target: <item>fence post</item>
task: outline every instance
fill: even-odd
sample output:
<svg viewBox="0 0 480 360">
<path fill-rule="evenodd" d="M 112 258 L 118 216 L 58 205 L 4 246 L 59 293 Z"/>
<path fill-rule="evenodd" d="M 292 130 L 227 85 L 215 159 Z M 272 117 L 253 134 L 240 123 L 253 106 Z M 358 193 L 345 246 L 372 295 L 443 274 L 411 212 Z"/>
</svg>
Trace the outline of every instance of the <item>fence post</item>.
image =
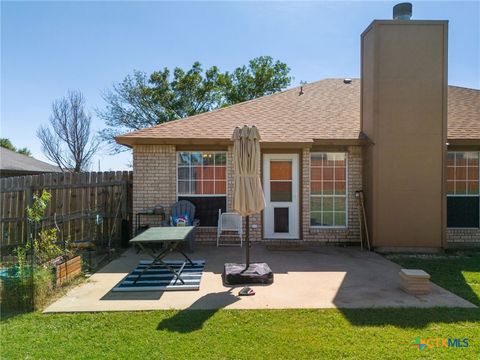
<svg viewBox="0 0 480 360">
<path fill-rule="evenodd" d="M 32 239 L 32 232 L 33 230 L 31 222 L 28 220 L 27 213 L 27 208 L 32 206 L 33 202 L 33 190 L 32 186 L 27 186 L 25 189 L 25 207 L 24 211 L 25 227 L 25 244 L 29 243 Z"/>
</svg>

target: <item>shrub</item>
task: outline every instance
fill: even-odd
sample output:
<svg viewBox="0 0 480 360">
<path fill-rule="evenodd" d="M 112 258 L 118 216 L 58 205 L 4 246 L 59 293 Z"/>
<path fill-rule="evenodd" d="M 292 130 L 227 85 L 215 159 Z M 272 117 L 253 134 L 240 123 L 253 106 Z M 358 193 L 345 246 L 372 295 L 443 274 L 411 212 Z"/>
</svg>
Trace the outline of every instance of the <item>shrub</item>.
<svg viewBox="0 0 480 360">
<path fill-rule="evenodd" d="M 30 267 L 25 267 L 21 273 L 16 265 L 15 267 L 7 268 L 6 272 L 2 277 L 0 284 L 1 309 L 2 313 L 22 312 L 39 309 L 46 304 L 48 298 L 53 292 L 53 276 L 52 272 L 42 267 L 36 268 L 33 272 Z"/>
</svg>

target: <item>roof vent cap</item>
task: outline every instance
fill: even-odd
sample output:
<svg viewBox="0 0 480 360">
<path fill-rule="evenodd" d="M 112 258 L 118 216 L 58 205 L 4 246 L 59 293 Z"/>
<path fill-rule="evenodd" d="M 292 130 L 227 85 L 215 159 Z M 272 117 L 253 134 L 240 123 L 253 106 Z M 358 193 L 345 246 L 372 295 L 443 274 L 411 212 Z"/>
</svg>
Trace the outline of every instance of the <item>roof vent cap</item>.
<svg viewBox="0 0 480 360">
<path fill-rule="evenodd" d="M 346 78 L 343 80 L 344 84 L 351 84 L 352 83 L 352 79 L 350 78 Z"/>
<path fill-rule="evenodd" d="M 412 16 L 412 4 L 407 2 L 403 3 L 400 3 L 394 6 L 393 9 L 393 19 L 396 20 L 410 20 Z"/>
</svg>

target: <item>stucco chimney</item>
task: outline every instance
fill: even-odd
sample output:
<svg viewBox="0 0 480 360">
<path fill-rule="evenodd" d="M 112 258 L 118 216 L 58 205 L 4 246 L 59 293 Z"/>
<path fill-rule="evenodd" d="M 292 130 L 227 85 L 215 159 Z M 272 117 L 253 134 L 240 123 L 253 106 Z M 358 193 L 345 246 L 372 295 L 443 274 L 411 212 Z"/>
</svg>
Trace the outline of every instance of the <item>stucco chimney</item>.
<svg viewBox="0 0 480 360">
<path fill-rule="evenodd" d="M 396 20 L 374 20 L 361 35 L 361 130 L 370 139 L 370 145 L 365 148 L 364 178 L 367 213 L 373 246 L 379 249 L 423 250 L 438 249 L 446 245 L 445 155 L 446 151 L 447 99 L 447 41 L 448 21 Z"/>
</svg>

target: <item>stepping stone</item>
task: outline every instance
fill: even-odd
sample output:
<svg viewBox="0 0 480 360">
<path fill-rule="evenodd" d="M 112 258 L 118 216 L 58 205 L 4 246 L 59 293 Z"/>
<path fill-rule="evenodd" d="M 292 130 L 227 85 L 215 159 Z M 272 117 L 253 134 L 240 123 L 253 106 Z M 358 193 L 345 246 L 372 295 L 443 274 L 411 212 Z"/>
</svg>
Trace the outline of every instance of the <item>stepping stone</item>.
<svg viewBox="0 0 480 360">
<path fill-rule="evenodd" d="M 430 275 L 424 271 L 419 269 L 401 269 L 399 273 L 400 278 L 402 287 L 403 290 L 408 293 L 414 295 L 429 294 L 431 291 L 430 279 Z"/>
</svg>

